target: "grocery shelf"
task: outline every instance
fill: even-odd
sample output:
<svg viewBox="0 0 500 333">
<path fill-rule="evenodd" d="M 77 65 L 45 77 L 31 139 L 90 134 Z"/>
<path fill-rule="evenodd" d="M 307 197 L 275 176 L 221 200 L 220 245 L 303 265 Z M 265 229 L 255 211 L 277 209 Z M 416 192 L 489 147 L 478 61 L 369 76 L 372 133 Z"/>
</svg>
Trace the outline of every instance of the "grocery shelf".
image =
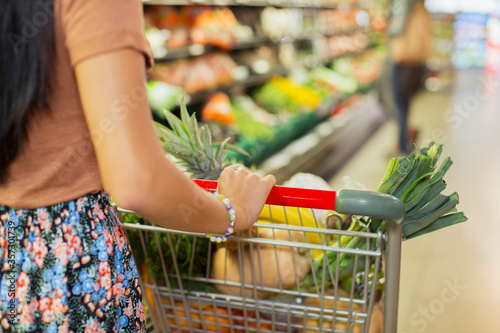
<svg viewBox="0 0 500 333">
<path fill-rule="evenodd" d="M 180 6 L 197 4 L 219 6 L 244 6 L 256 8 L 240 8 L 244 12 L 253 10 L 260 11 L 259 6 L 312 8 L 304 11 L 308 19 L 320 20 L 321 24 L 304 24 L 303 30 L 289 29 L 264 35 L 250 36 L 244 41 L 238 42 L 224 50 L 209 43 L 205 45 L 197 44 L 169 50 L 154 59 L 157 63 L 161 63 L 202 56 L 179 63 L 186 66 L 209 58 L 212 53 L 222 54 L 234 62 L 238 71 L 220 81 L 218 87 L 210 81 L 205 85 L 182 86 L 182 77 L 172 81 L 185 90 L 190 91 L 184 100 L 195 109 L 200 107 L 214 93 L 221 92 L 230 96 L 248 94 L 250 89 L 265 83 L 274 77 L 279 76 L 286 77 L 293 74 L 295 68 L 308 69 L 327 64 L 341 58 L 360 55 L 378 46 L 374 42 L 371 28 L 359 26 L 358 21 L 351 17 L 347 24 L 325 24 L 332 17 L 312 13 L 337 12 L 336 10 L 317 10 L 313 8 L 347 8 L 350 13 L 359 9 L 368 8 L 363 0 L 215 0 L 143 0 L 144 4 Z M 312 161 L 334 148 L 339 149 L 338 143 L 349 137 L 348 132 L 360 127 L 363 133 L 367 133 L 381 121 L 382 117 L 373 110 L 373 105 L 368 111 L 357 105 L 354 110 L 329 117 L 332 112 L 353 90 L 338 88 L 348 95 L 335 94 L 324 101 L 314 112 L 290 113 L 290 119 L 272 128 L 273 139 L 267 141 L 261 138 L 249 136 L 239 136 L 237 144 L 249 153 L 252 158 L 243 158 L 243 163 L 255 165 L 281 178 L 312 166 Z M 252 68 L 255 59 L 246 55 L 252 55 L 252 50 L 264 45 L 270 47 L 273 52 L 271 71 L 264 73 L 260 69 Z M 352 138 L 341 144 L 344 155 L 354 150 L 356 143 L 362 144 L 366 137 L 358 134 L 354 140 Z M 293 43 L 297 49 L 289 53 L 295 58 L 282 60 L 278 55 L 278 51 L 286 54 L 288 45 Z M 367 86 L 358 86 L 357 93 L 366 94 L 371 88 Z M 252 26 L 253 15 L 242 20 L 243 24 Z M 340 163 L 341 160 L 325 167 L 326 172 Z M 357 75 L 361 77 L 359 84 L 365 84 L 367 75 Z M 169 65 L 161 64 L 166 74 Z M 279 45 L 283 45 L 283 49 L 277 50 Z M 363 98 L 365 103 L 371 98 Z M 302 70 L 296 73 L 300 77 Z M 280 167 L 279 161 L 285 161 Z M 252 28 L 255 32 L 261 30 Z"/>
<path fill-rule="evenodd" d="M 174 49 L 167 50 L 167 54 L 162 57 L 155 57 L 154 61 L 158 63 L 198 56 L 221 50 L 220 48 L 212 45 L 193 44 L 190 45 Z M 287 42 L 292 42 L 311 41 L 320 38 L 327 37 L 332 37 L 340 35 L 346 35 L 361 32 L 369 32 L 365 27 L 356 27 L 351 29 L 341 30 L 335 30 L 324 32 L 316 31 L 312 31 L 293 37 L 287 36 L 285 37 Z M 269 44 L 278 44 L 283 42 L 283 39 L 275 40 L 265 36 L 256 36 L 250 40 L 238 42 L 234 44 L 229 52 L 250 49 Z"/>
<path fill-rule="evenodd" d="M 187 102 L 189 104 L 195 104 L 203 102 L 210 96 L 216 92 L 223 92 L 231 95 L 231 91 L 237 88 L 251 88 L 264 83 L 272 78 L 276 76 L 285 75 L 289 71 L 282 67 L 279 67 L 269 72 L 264 74 L 253 74 L 244 80 L 235 81 L 229 84 L 224 86 L 220 86 L 210 89 L 205 90 L 195 93 L 189 94 Z"/>
<path fill-rule="evenodd" d="M 284 148 L 258 165 L 257 168 L 260 173 L 275 175 L 279 184 L 298 172 L 311 172 L 328 180 L 340 168 L 357 149 L 363 145 L 379 126 L 385 122 L 386 117 L 376 98 L 375 94 L 367 94 L 347 112 L 331 117 L 315 126 L 311 131 L 290 143 Z"/>
<path fill-rule="evenodd" d="M 249 6 L 262 7 L 266 6 L 283 7 L 314 8 L 336 8 L 340 6 L 352 5 L 359 7 L 358 1 L 336 1 L 314 0 L 143 0 L 143 4 L 160 5 L 176 5 L 180 6 L 187 5 L 195 5 L 228 6 Z"/>
<path fill-rule="evenodd" d="M 174 60 L 187 58 L 191 57 L 198 56 L 216 51 L 220 51 L 221 49 L 215 46 L 209 45 L 193 44 L 188 46 L 167 50 L 168 53 L 162 57 L 155 57 L 155 62 L 159 63 Z M 232 51 L 249 49 L 268 44 L 273 42 L 267 37 L 255 37 L 250 40 L 239 42 L 234 45 L 231 50 Z"/>
<path fill-rule="evenodd" d="M 243 80 L 237 80 L 227 85 L 220 86 L 194 93 L 187 94 L 185 100 L 188 105 L 202 103 L 210 96 L 216 92 L 223 92 L 231 95 L 231 92 L 236 89 L 241 89 L 252 88 L 264 83 L 272 78 L 276 76 L 286 76 L 291 71 L 283 66 L 280 66 L 266 73 L 260 74 L 252 74 Z M 361 50 L 346 53 L 333 57 L 326 58 L 317 56 L 311 56 L 298 62 L 299 65 L 309 68 L 324 64 L 325 64 L 339 58 L 358 55 L 362 54 L 376 47 L 376 45 L 371 45 Z"/>
</svg>

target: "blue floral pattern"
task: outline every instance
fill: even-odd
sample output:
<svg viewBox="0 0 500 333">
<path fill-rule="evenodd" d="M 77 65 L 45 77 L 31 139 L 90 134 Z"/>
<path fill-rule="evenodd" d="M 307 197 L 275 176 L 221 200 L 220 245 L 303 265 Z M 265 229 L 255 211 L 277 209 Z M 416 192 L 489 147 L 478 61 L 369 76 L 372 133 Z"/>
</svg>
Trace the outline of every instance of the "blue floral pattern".
<svg viewBox="0 0 500 333">
<path fill-rule="evenodd" d="M 97 333 L 120 332 L 145 332 L 145 315 L 136 266 L 128 241 L 108 196 L 105 192 L 81 197 L 75 200 L 48 207 L 29 210 L 17 210 L 0 205 L 0 302 L 0 332 L 42 332 L 57 333 L 70 332 Z"/>
</svg>

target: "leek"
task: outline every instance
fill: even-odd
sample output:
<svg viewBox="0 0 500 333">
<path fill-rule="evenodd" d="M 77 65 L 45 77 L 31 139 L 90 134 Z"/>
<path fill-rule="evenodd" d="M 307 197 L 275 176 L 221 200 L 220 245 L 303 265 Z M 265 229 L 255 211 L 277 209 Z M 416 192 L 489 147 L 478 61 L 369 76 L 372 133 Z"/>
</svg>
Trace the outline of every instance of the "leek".
<svg viewBox="0 0 500 333">
<path fill-rule="evenodd" d="M 457 212 L 456 206 L 459 202 L 459 195 L 455 192 L 449 195 L 441 194 L 446 188 L 446 184 L 443 178 L 453 163 L 449 157 L 445 158 L 441 165 L 437 168 L 438 163 L 443 147 L 430 141 L 429 145 L 406 157 L 392 159 L 377 191 L 396 196 L 405 203 L 406 213 L 402 223 L 403 229 L 403 240 L 410 239 L 460 223 L 464 222 L 468 219 L 463 212 Z M 324 255 L 317 257 L 313 263 L 312 269 L 301 285 L 304 289 L 318 288 L 322 284 L 316 284 L 324 274 L 330 281 L 323 281 L 326 286 L 332 285 L 336 276 L 341 284 L 343 279 L 349 278 L 366 264 L 363 256 L 359 256 L 355 266 L 356 258 L 355 254 L 326 251 Z M 349 230 L 364 232 L 384 232 L 386 228 L 386 222 L 379 219 L 361 216 L 358 220 L 354 218 Z M 335 247 L 340 247 L 348 249 L 367 249 L 367 242 L 364 238 L 353 236 L 341 236 L 340 244 L 338 238 L 329 245 Z M 369 248 L 374 248 L 373 241 Z M 325 264 L 327 272 L 324 272 Z M 315 286 L 310 284 L 314 282 Z"/>
</svg>

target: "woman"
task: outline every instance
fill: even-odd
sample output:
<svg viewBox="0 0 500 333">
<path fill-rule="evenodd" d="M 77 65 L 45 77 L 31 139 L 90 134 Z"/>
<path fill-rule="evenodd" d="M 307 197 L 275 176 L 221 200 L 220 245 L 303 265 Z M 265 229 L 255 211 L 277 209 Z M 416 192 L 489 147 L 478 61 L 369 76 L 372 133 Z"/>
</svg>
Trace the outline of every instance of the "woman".
<svg viewBox="0 0 500 333">
<path fill-rule="evenodd" d="M 390 55 L 385 67 L 384 79 L 388 80 L 389 92 L 384 92 L 389 96 L 384 96 L 386 101 L 386 107 L 394 110 L 393 114 L 399 126 L 398 144 L 399 154 L 407 155 L 413 150 L 418 131 L 408 123 L 411 100 L 420 89 L 425 75 L 425 63 L 432 53 L 432 22 L 423 0 L 394 0 L 391 4 L 391 16 L 389 28 L 389 39 Z"/>
<path fill-rule="evenodd" d="M 193 184 L 179 169 L 165 158 L 154 132 L 145 89 L 145 72 L 151 61 L 141 24 L 142 5 L 140 0 L 1 0 L 0 5 L 0 50 L 0 168 L 0 248 L 3 252 L 0 276 L 0 324 L 3 332 L 126 332 L 145 331 L 144 314 L 136 267 L 126 238 L 110 202 L 110 196 L 122 207 L 136 212 L 157 225 L 187 231 L 222 233 L 227 231 L 230 219 L 225 205 Z M 244 169 L 237 171 L 227 168 L 219 179 L 219 192 L 229 199 L 235 210 L 236 231 L 249 228 L 256 219 L 275 180 L 273 176 L 260 177 Z"/>
</svg>

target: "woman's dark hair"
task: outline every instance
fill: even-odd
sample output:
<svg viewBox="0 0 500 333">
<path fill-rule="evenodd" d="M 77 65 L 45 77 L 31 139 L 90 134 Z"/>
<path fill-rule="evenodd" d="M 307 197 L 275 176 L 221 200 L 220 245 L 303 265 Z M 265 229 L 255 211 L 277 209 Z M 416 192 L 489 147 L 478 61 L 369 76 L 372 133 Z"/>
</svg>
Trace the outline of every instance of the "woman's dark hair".
<svg viewBox="0 0 500 333">
<path fill-rule="evenodd" d="M 0 0 L 0 7 L 0 164 L 0 185 L 6 181 L 8 174 L 8 167 L 21 152 L 23 141 L 28 138 L 26 131 L 28 118 L 33 112 L 46 106 L 46 97 L 49 90 L 55 51 L 54 40 L 54 0 Z"/>
</svg>

